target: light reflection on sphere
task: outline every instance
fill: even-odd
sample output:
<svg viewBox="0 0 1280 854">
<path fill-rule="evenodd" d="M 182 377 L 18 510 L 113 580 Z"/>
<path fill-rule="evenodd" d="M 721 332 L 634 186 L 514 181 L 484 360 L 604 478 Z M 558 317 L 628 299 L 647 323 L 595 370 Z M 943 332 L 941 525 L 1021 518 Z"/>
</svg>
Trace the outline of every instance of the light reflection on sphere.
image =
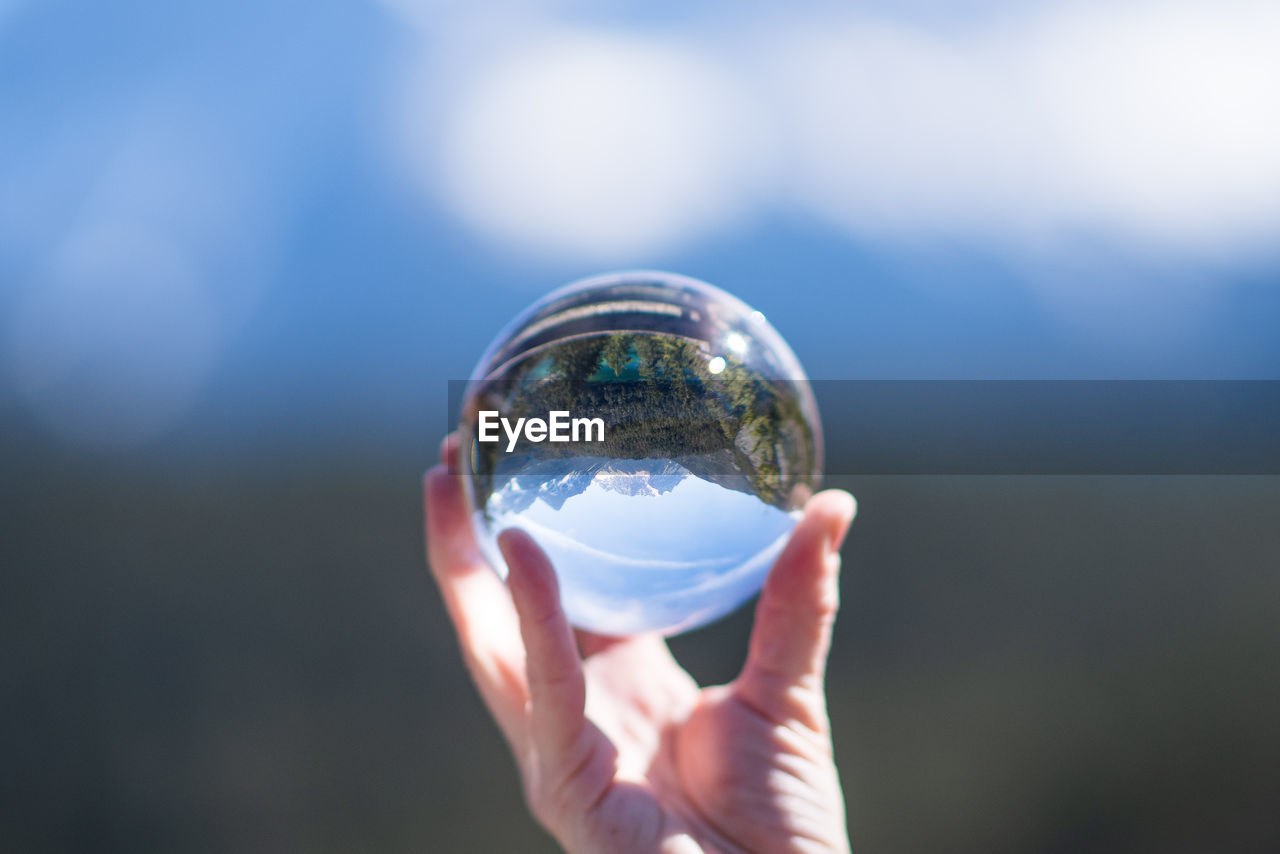
<svg viewBox="0 0 1280 854">
<path fill-rule="evenodd" d="M 761 313 L 711 285 L 682 276 L 648 271 L 604 275 L 569 285 L 539 300 L 503 330 L 481 359 L 468 385 L 462 416 L 462 459 L 478 542 L 494 568 L 506 575 L 495 535 L 510 526 L 526 530 L 550 557 L 558 575 L 564 607 L 574 626 L 604 635 L 683 632 L 725 615 L 757 592 L 821 477 L 822 439 L 816 404 L 798 359 Z M 604 438 L 584 427 L 573 442 L 536 441 L 523 431 L 509 452 L 506 428 L 490 428 L 497 442 L 479 442 L 480 412 L 496 412 L 513 427 L 519 418 L 549 419 L 551 411 L 604 421 Z"/>
</svg>

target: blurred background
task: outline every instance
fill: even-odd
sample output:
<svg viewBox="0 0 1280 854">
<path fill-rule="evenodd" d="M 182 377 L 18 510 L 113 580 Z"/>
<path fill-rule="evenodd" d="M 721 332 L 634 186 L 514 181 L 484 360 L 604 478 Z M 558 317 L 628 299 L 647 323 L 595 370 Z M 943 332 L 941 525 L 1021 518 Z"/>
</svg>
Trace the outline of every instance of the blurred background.
<svg viewBox="0 0 1280 854">
<path fill-rule="evenodd" d="M 713 281 L 764 311 L 817 379 L 1280 379 L 1280 7 L 1269 0 L 644 3 L 561 0 L 337 0 L 331 3 L 0 0 L 0 769 L 0 851 L 555 851 L 524 811 L 513 767 L 463 672 L 449 625 L 422 562 L 419 482 L 448 426 L 447 394 L 509 317 L 553 286 L 609 268 L 662 267 Z M 832 715 L 855 847 L 870 852 L 1227 852 L 1280 850 L 1280 477 L 833 476 L 862 506 L 845 554 L 844 603 L 830 672 Z M 740 664 L 751 619 L 746 612 L 674 642 L 677 654 L 703 682 L 730 679 Z M 832 473 L 856 450 L 826 423 Z"/>
</svg>

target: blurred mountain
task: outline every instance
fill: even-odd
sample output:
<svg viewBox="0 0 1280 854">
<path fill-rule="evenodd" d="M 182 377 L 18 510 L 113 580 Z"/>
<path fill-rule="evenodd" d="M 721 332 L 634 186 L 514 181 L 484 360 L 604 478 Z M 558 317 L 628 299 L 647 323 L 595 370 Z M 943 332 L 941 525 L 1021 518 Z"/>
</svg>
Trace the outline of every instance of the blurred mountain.
<svg viewBox="0 0 1280 854">
<path fill-rule="evenodd" d="M 208 464 L 135 457 L 106 461 L 9 439 L 0 508 L 7 522 L 0 560 L 0 757 L 0 839 L 12 851 L 331 851 L 554 852 L 525 811 L 512 762 L 467 679 L 447 617 L 423 565 L 419 481 L 427 457 L 351 444 Z M 1272 675 L 1280 656 L 1279 479 L 1252 477 L 885 477 L 834 479 L 858 494 L 861 510 L 844 553 L 843 600 L 828 676 L 832 721 L 855 845 L 885 852 L 1265 852 L 1280 846 L 1274 812 L 1280 763 L 1280 691 Z M 671 643 L 677 656 L 704 684 L 731 679 L 744 656 L 751 615 L 748 610 Z"/>
</svg>

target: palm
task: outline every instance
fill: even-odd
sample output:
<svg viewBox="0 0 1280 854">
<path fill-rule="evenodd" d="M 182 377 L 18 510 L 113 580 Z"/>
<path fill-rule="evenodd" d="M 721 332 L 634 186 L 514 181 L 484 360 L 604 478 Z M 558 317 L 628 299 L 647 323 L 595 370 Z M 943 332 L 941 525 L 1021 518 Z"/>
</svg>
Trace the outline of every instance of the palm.
<svg viewBox="0 0 1280 854">
<path fill-rule="evenodd" d="M 699 852 L 848 851 L 841 792 L 832 757 L 822 678 L 836 604 L 837 545 L 853 514 L 853 503 L 844 493 L 815 496 L 769 578 L 759 601 L 746 667 L 732 684 L 700 689 L 655 635 L 610 639 L 571 631 L 560 607 L 554 571 L 532 539 L 518 531 L 504 532 L 499 541 L 511 573 L 506 588 L 485 564 L 474 544 L 460 487 L 441 467 L 427 476 L 428 542 L 432 567 L 457 631 L 471 675 L 518 760 L 528 800 L 536 816 L 570 852 Z"/>
<path fill-rule="evenodd" d="M 817 816 L 827 817 L 842 810 L 827 737 L 796 717 L 755 708 L 730 685 L 701 690 L 673 659 L 660 639 L 650 636 L 612 642 L 579 633 L 579 646 L 589 653 L 585 661 L 588 717 L 596 724 L 584 736 L 594 741 L 593 750 L 615 753 L 613 775 L 607 763 L 594 766 L 597 779 L 585 776 L 574 785 L 606 792 L 583 824 L 585 848 L 616 851 L 617 835 L 632 827 L 652 829 L 651 838 L 628 838 L 632 850 L 657 851 L 667 839 L 687 837 L 691 850 L 788 851 L 788 839 L 813 833 L 795 813 L 798 798 Z M 843 845 L 843 826 L 832 838 L 809 838 L 836 851 Z M 762 808 L 789 799 L 790 810 Z"/>
</svg>

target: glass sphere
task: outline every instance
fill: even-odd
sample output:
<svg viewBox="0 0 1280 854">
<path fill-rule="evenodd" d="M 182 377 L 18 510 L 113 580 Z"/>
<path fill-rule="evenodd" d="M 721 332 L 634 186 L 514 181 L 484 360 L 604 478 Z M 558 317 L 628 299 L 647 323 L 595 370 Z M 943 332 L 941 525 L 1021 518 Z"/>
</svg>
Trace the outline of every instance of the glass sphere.
<svg viewBox="0 0 1280 854">
<path fill-rule="evenodd" d="M 478 541 L 492 565 L 505 577 L 506 567 L 496 544 L 497 533 L 512 526 L 527 531 L 548 555 L 558 575 L 563 606 L 573 625 L 599 634 L 676 633 L 707 623 L 733 610 L 758 591 L 821 477 L 822 437 L 816 405 L 799 361 L 764 316 L 722 290 L 690 278 L 657 271 L 602 275 L 566 286 L 539 300 L 505 328 L 481 358 L 469 382 L 463 404 L 461 461 Z"/>
</svg>

